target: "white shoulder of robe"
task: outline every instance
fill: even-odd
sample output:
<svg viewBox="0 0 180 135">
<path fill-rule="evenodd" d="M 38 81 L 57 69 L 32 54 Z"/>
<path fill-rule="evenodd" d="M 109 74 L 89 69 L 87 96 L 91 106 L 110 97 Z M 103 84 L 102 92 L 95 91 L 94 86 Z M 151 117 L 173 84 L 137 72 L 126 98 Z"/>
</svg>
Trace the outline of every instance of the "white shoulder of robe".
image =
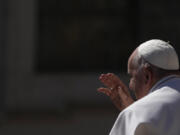
<svg viewBox="0 0 180 135">
<path fill-rule="evenodd" d="M 178 78 L 173 78 L 164 83 L 163 83 L 159 86 L 152 92 L 143 98 L 137 101 L 128 107 L 120 113 L 110 133 L 110 135 L 180 135 L 180 79 Z"/>
</svg>

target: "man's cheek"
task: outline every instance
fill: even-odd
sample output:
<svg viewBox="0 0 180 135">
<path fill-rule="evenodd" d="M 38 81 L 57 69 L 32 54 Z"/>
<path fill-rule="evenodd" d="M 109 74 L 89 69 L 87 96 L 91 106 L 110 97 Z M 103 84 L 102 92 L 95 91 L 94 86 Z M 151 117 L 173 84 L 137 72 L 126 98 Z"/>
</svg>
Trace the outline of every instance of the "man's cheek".
<svg viewBox="0 0 180 135">
<path fill-rule="evenodd" d="M 134 81 L 131 80 L 129 86 L 130 89 L 134 91 L 135 89 L 135 85 Z"/>
</svg>

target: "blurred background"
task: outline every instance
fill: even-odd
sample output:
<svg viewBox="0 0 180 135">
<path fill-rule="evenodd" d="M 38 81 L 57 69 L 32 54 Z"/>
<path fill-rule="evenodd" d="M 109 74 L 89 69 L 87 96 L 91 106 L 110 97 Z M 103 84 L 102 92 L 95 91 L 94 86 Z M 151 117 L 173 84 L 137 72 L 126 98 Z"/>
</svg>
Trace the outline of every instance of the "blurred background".
<svg viewBox="0 0 180 135">
<path fill-rule="evenodd" d="M 75 0 L 0 0 L 0 134 L 5 135 L 17 134 L 20 135 L 76 135 L 103 135 L 108 134 L 119 112 L 105 95 L 99 93 L 95 90 L 103 85 L 98 80 L 99 74 L 110 72 L 116 73 L 128 85 L 128 78 L 126 75 L 126 67 L 128 58 L 132 51 L 141 43 L 149 39 L 158 38 L 168 41 L 174 46 L 179 54 L 180 52 L 180 19 L 179 15 L 180 11 L 180 1 L 176 0 L 166 1 L 158 0 Z"/>
</svg>

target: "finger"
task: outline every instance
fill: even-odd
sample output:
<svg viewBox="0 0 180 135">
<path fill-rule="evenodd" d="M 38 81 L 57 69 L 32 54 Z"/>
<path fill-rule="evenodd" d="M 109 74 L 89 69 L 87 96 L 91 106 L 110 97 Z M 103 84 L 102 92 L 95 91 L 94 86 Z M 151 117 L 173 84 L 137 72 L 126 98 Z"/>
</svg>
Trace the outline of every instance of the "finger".
<svg viewBox="0 0 180 135">
<path fill-rule="evenodd" d="M 108 84 L 107 80 L 108 80 L 107 74 L 101 74 L 99 78 L 99 79 L 106 87 Z"/>
<path fill-rule="evenodd" d="M 126 94 L 130 94 L 129 93 L 128 87 L 119 79 L 119 77 L 112 73 L 109 73 L 105 74 L 101 74 L 100 78 L 99 78 L 102 83 L 107 87 L 111 89 L 112 87 L 114 90 L 117 89 L 118 86 L 121 86 L 123 90 Z"/>
<path fill-rule="evenodd" d="M 99 78 L 100 81 L 104 76 L 104 74 L 101 74 Z"/>
<path fill-rule="evenodd" d="M 123 91 L 122 87 L 118 87 L 118 91 L 119 95 L 121 98 L 121 99 L 125 101 L 127 99 L 128 95 Z"/>
<path fill-rule="evenodd" d="M 117 82 L 119 82 L 119 78 L 117 77 L 115 77 L 117 76 L 112 73 L 109 73 L 105 76 L 107 77 L 107 81 L 112 88 L 113 88 L 117 87 L 119 83 Z"/>
<path fill-rule="evenodd" d="M 98 88 L 98 90 L 96 91 L 106 94 L 108 96 L 112 95 L 111 94 L 111 91 L 107 88 Z"/>
<path fill-rule="evenodd" d="M 112 78 L 107 75 L 109 74 L 102 74 L 99 78 L 99 79 L 105 86 L 109 88 L 113 88 L 114 87 L 113 83 L 111 79 Z"/>
<path fill-rule="evenodd" d="M 123 83 L 124 82 L 119 79 L 119 83 L 118 87 L 120 87 L 123 92 L 127 95 L 129 95 L 129 90 L 127 86 Z"/>
<path fill-rule="evenodd" d="M 122 82 L 118 76 L 112 73 L 108 73 L 107 75 L 109 79 L 111 82 L 110 82 L 112 86 L 113 84 L 113 88 L 117 88 L 120 84 L 121 87 L 126 87 L 124 83 Z"/>
<path fill-rule="evenodd" d="M 128 96 L 123 90 L 121 87 L 118 87 L 118 91 L 119 95 L 122 100 L 124 105 L 127 106 L 134 102 L 134 101 L 129 93 Z"/>
<path fill-rule="evenodd" d="M 119 77 L 112 73 L 108 73 L 107 75 L 109 78 L 110 80 L 111 78 L 112 83 L 117 84 L 118 84 L 120 80 Z"/>
<path fill-rule="evenodd" d="M 110 79 L 111 77 L 111 79 L 113 82 L 114 83 L 119 83 L 121 85 L 125 85 L 120 79 L 118 76 L 112 73 L 108 73 L 107 75 Z"/>
<path fill-rule="evenodd" d="M 129 91 L 127 86 L 118 78 L 120 77 L 115 76 L 117 75 L 112 74 L 111 79 L 114 86 L 113 87 L 114 89 L 113 90 L 117 91 L 118 89 L 118 87 L 120 87 L 123 93 L 127 95 L 129 95 Z"/>
<path fill-rule="evenodd" d="M 120 80 L 117 76 L 112 73 L 107 73 L 106 75 L 105 73 L 103 80 L 101 80 L 105 82 L 103 83 L 105 83 L 107 87 L 114 88 L 118 86 L 119 84 L 119 80 Z"/>
</svg>

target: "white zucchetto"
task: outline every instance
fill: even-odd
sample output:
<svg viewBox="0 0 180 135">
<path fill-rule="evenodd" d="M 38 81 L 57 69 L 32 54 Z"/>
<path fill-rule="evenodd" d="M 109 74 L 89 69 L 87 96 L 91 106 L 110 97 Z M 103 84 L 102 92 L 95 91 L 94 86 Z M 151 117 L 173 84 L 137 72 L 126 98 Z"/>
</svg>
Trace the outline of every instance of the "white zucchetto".
<svg viewBox="0 0 180 135">
<path fill-rule="evenodd" d="M 155 66 L 166 70 L 178 70 L 179 68 L 179 61 L 178 56 L 174 48 L 167 42 L 157 39 L 153 39 L 148 41 L 147 41 L 139 45 L 138 49 L 137 47 L 138 54 L 142 56 L 146 61 Z"/>
</svg>

